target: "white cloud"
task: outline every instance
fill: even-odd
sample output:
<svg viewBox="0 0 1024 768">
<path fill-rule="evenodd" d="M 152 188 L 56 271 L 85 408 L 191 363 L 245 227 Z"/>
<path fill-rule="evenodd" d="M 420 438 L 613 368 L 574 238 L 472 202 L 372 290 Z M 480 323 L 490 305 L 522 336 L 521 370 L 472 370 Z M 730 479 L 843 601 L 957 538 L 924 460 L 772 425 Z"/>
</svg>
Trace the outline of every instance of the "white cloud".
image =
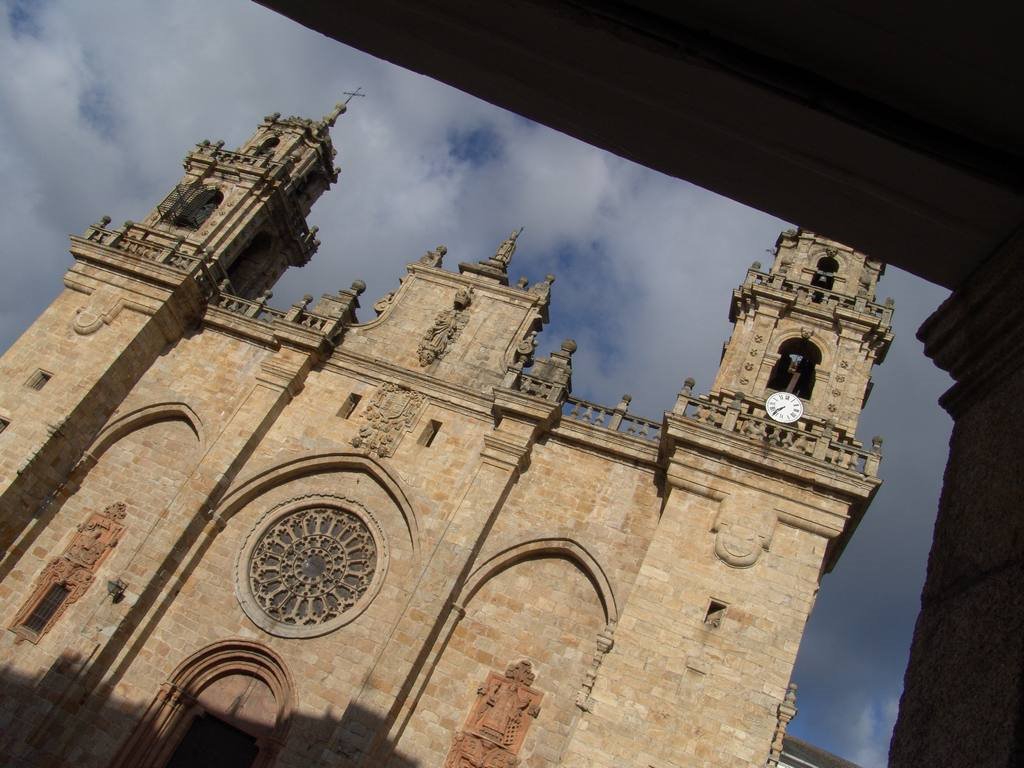
<svg viewBox="0 0 1024 768">
<path fill-rule="evenodd" d="M 897 717 L 899 701 L 897 697 L 893 696 L 878 700 L 866 701 L 854 723 L 850 733 L 852 750 L 849 759 L 865 768 L 883 768 L 887 765 L 890 736 Z"/>
</svg>

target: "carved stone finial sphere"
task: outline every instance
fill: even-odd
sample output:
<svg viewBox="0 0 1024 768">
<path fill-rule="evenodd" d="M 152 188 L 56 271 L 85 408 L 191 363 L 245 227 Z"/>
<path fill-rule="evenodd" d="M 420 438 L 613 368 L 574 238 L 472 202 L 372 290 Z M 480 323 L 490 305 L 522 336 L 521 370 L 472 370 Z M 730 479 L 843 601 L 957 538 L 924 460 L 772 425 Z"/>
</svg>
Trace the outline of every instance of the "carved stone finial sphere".
<svg viewBox="0 0 1024 768">
<path fill-rule="evenodd" d="M 351 288 L 357 295 L 361 295 L 365 291 L 367 286 L 365 282 L 357 279 L 351 283 Z"/>
<path fill-rule="evenodd" d="M 567 354 L 572 355 L 577 349 L 577 343 L 572 339 L 568 339 L 563 341 L 561 345 L 561 350 Z"/>
</svg>

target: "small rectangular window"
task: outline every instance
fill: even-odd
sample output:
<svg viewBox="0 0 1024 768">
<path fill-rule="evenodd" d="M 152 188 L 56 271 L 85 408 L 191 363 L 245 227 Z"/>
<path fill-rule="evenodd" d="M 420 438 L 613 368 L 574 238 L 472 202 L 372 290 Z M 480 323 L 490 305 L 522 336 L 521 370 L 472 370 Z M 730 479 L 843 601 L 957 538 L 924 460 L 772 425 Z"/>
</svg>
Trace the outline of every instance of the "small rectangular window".
<svg viewBox="0 0 1024 768">
<path fill-rule="evenodd" d="M 709 604 L 704 621 L 705 625 L 715 629 L 719 628 L 725 616 L 727 609 L 727 604 L 711 599 Z"/>
<path fill-rule="evenodd" d="M 42 632 L 70 593 L 64 584 L 54 584 L 24 622 L 23 626 L 37 634 Z"/>
<path fill-rule="evenodd" d="M 49 373 L 40 369 L 35 372 L 26 383 L 27 386 L 35 390 L 41 390 L 52 379 L 52 374 Z"/>
<path fill-rule="evenodd" d="M 347 419 L 352 413 L 361 400 L 361 396 L 355 393 L 350 393 L 337 412 L 337 416 L 341 418 Z"/>
<path fill-rule="evenodd" d="M 424 429 L 418 440 L 418 444 L 424 447 L 430 447 L 439 431 L 441 427 L 441 422 L 435 420 L 431 420 Z"/>
</svg>

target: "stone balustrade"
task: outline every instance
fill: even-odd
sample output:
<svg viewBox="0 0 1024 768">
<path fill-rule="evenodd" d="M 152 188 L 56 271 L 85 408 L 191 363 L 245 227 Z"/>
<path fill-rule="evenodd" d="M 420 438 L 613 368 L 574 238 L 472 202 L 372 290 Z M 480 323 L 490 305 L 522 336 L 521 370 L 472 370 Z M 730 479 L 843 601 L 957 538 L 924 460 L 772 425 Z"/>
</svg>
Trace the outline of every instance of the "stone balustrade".
<svg viewBox="0 0 1024 768">
<path fill-rule="evenodd" d="M 270 155 L 261 155 L 242 153 L 225 149 L 217 143 L 205 142 L 199 143 L 193 153 L 208 157 L 216 162 L 259 169 L 269 169 L 284 165 L 280 162 L 273 160 Z"/>
<path fill-rule="evenodd" d="M 601 428 L 656 442 L 660 440 L 661 423 L 629 414 L 627 410 L 631 398 L 625 395 L 619 405 L 613 408 L 570 396 L 563 405 L 563 416 L 567 418 Z"/>
<path fill-rule="evenodd" d="M 558 402 L 564 393 L 565 387 L 557 382 L 552 382 L 527 373 L 521 373 L 518 377 L 518 390 L 526 394 L 542 398 L 552 402 Z"/>
<path fill-rule="evenodd" d="M 214 298 L 212 303 L 219 308 L 244 317 L 269 323 L 275 320 L 282 320 L 286 317 L 284 312 L 270 307 L 263 301 L 254 301 L 229 294 L 221 291 Z"/>
<path fill-rule="evenodd" d="M 762 286 L 793 295 L 798 303 L 816 303 L 833 308 L 840 307 L 875 317 L 884 325 L 890 325 L 892 316 L 893 306 L 890 299 L 883 305 L 870 301 L 864 296 L 853 297 L 832 291 L 800 281 L 794 280 L 777 273 L 766 273 L 752 268 L 748 270 L 744 287 Z"/>
<path fill-rule="evenodd" d="M 804 418 L 790 424 L 774 422 L 762 414 L 745 411 L 741 399 L 728 404 L 713 401 L 707 396 L 696 397 L 680 393 L 673 413 L 693 420 L 701 424 L 748 438 L 768 447 L 799 454 L 838 468 L 876 477 L 881 457 L 881 438 L 874 438 L 871 451 L 864 449 L 849 437 L 835 429 L 829 422 Z"/>
</svg>

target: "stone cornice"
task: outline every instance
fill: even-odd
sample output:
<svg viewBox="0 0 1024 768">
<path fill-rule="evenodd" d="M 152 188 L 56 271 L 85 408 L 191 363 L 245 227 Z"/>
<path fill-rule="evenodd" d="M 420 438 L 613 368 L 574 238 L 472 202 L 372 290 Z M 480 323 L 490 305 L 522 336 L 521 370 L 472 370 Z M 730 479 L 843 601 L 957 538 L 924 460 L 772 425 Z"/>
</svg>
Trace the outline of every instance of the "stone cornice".
<svg viewBox="0 0 1024 768">
<path fill-rule="evenodd" d="M 377 385 L 389 382 L 424 393 L 432 399 L 462 413 L 485 420 L 490 420 L 493 401 L 489 392 L 482 392 L 463 386 L 444 381 L 429 374 L 395 365 L 379 359 L 359 354 L 340 346 L 323 365 L 323 369 Z"/>
<path fill-rule="evenodd" d="M 551 430 L 551 435 L 564 443 L 590 450 L 596 453 L 633 464 L 641 464 L 655 469 L 658 465 L 658 443 L 571 419 L 563 416 Z"/>
<path fill-rule="evenodd" d="M 561 405 L 520 391 L 501 387 L 495 387 L 493 393 L 493 409 L 496 419 L 512 417 L 533 422 L 544 428 L 548 428 L 560 417 Z"/>
<path fill-rule="evenodd" d="M 451 272 L 440 267 L 433 267 L 416 262 L 407 265 L 408 273 L 429 281 L 460 287 L 470 285 L 481 294 L 487 294 L 513 304 L 529 307 L 544 303 L 543 295 L 535 293 L 512 286 L 506 286 L 496 283 L 492 280 L 470 274 Z"/>
<path fill-rule="evenodd" d="M 922 324 L 916 336 L 924 343 L 924 352 L 939 367 L 949 372 L 956 382 L 938 401 L 955 419 L 988 393 L 990 381 L 1006 376 L 1024 365 L 1024 336 L 1019 330 L 1024 323 L 1024 269 L 1024 230 L 1017 232 L 991 259 L 982 266 Z"/>
<path fill-rule="evenodd" d="M 71 235 L 71 254 L 77 260 L 95 265 L 122 274 L 135 276 L 148 282 L 169 289 L 173 289 L 189 278 L 188 273 L 170 265 L 140 258 L 109 245 L 97 243 L 78 236 Z"/>
<path fill-rule="evenodd" d="M 882 482 L 879 478 L 865 475 L 856 470 L 846 469 L 788 450 L 773 447 L 768 443 L 671 413 L 666 413 L 660 460 L 666 465 L 671 482 L 671 464 L 681 458 L 680 452 L 692 451 L 699 454 L 723 457 L 734 463 L 790 482 L 794 480 L 846 498 L 853 504 L 871 499 Z"/>
</svg>

